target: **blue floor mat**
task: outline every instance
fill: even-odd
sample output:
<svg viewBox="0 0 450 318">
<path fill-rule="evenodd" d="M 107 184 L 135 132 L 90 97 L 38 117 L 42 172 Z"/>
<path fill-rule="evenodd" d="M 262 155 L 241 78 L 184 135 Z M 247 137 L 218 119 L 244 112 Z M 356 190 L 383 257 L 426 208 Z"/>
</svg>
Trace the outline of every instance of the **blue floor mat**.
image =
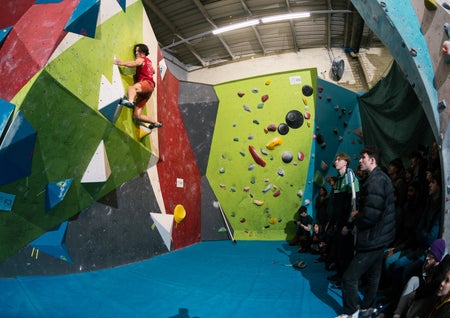
<svg viewBox="0 0 450 318">
<path fill-rule="evenodd" d="M 12 279 L 0 279 L 0 288 L 2 295 L 0 302 L 0 317 L 65 317 L 166 317 L 170 318 L 211 317 L 333 317 L 340 313 L 341 307 L 340 290 L 331 288 L 326 278 L 330 273 L 325 271 L 323 263 L 313 263 L 316 256 L 308 254 L 299 254 L 294 247 L 289 246 L 283 241 L 240 241 L 234 246 L 229 240 L 204 242 L 141 262 L 111 269 L 60 276 L 20 277 Z M 298 269 L 291 265 L 303 259 L 307 265 L 304 269 Z"/>
</svg>

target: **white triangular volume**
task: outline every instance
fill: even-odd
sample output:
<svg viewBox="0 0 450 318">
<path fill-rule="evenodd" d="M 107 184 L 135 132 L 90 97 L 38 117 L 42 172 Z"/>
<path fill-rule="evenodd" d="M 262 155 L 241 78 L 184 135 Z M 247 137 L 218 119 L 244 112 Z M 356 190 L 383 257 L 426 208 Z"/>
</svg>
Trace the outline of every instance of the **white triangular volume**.
<svg viewBox="0 0 450 318">
<path fill-rule="evenodd" d="M 121 8 L 120 6 L 117 1 L 117 0 L 104 0 L 100 1 L 100 8 L 99 17 L 96 25 L 100 25 L 104 22 L 105 22 L 112 17 L 123 10 Z"/>
<path fill-rule="evenodd" d="M 125 93 L 125 92 L 120 71 L 118 66 L 114 64 L 113 63 L 112 80 L 112 85 L 113 89 L 116 94 L 119 94 L 119 97 L 122 97 Z"/>
<path fill-rule="evenodd" d="M 100 90 L 98 104 L 98 109 L 99 111 L 105 107 L 116 101 L 122 96 L 124 95 L 119 91 L 115 90 L 114 86 L 112 85 L 104 75 L 102 75 L 101 78 Z"/>
<path fill-rule="evenodd" d="M 160 185 L 158 171 L 157 169 L 156 164 L 147 169 L 147 174 L 149 178 L 158 206 L 163 214 L 167 214 L 166 213 L 163 197 L 162 192 Z M 155 156 L 151 156 L 152 158 Z"/>
<path fill-rule="evenodd" d="M 164 79 L 166 71 L 167 71 L 167 66 L 165 60 L 166 59 L 162 59 L 159 63 L 159 68 L 161 79 Z"/>
<path fill-rule="evenodd" d="M 172 230 L 173 224 L 173 215 L 169 214 L 154 213 L 150 213 L 151 216 L 168 250 L 170 251 L 171 245 Z"/>
<path fill-rule="evenodd" d="M 91 159 L 89 164 L 82 178 L 81 183 L 89 183 L 102 182 L 106 182 L 110 175 L 111 171 L 106 151 L 103 140 L 102 140 L 98 146 L 94 154 Z"/>
</svg>

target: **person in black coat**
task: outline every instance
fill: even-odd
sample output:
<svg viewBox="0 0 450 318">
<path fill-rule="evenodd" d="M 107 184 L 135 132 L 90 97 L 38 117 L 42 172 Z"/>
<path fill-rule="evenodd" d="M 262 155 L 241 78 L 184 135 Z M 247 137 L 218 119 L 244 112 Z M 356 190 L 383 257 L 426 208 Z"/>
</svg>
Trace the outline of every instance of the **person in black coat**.
<svg viewBox="0 0 450 318">
<path fill-rule="evenodd" d="M 378 165 L 379 157 L 379 149 L 372 147 L 366 147 L 361 150 L 361 158 L 359 162 L 362 169 L 368 172 L 368 177 L 362 185 L 360 191 L 359 210 L 351 212 L 351 217 L 356 229 L 355 254 L 343 277 L 342 297 L 343 301 L 343 314 L 337 317 L 345 318 L 350 317 L 358 317 L 359 311 L 364 315 L 369 315 L 377 291 L 382 269 L 384 251 L 393 241 L 395 237 L 395 221 L 396 217 L 393 186 L 391 180 L 381 169 Z M 362 302 L 358 294 L 359 280 L 365 276 L 365 287 Z"/>
</svg>

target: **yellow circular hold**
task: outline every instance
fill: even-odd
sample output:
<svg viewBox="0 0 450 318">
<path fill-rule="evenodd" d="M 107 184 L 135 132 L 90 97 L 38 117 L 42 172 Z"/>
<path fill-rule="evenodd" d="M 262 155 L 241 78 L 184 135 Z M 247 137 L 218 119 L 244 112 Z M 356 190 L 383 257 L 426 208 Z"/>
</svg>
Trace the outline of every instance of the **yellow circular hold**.
<svg viewBox="0 0 450 318">
<path fill-rule="evenodd" d="M 186 215 L 186 211 L 182 204 L 177 204 L 174 210 L 174 219 L 176 223 L 180 223 L 185 219 Z"/>
</svg>

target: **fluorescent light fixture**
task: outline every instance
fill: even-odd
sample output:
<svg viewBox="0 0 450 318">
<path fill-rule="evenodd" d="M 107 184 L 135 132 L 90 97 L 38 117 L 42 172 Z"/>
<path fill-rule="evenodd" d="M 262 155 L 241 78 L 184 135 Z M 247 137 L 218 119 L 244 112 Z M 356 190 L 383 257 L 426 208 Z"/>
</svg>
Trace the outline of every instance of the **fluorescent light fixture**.
<svg viewBox="0 0 450 318">
<path fill-rule="evenodd" d="M 311 13 L 309 12 L 300 12 L 298 13 L 294 13 L 284 14 L 266 17 L 261 19 L 261 20 L 263 23 L 267 23 L 279 21 L 295 19 L 300 18 L 305 18 L 310 17 Z"/>
<path fill-rule="evenodd" d="M 214 35 L 234 30 L 251 26 L 256 25 L 260 23 L 260 20 L 258 19 L 251 19 L 253 20 L 249 20 L 239 23 L 233 24 L 223 27 L 215 29 L 212 32 Z"/>
</svg>

